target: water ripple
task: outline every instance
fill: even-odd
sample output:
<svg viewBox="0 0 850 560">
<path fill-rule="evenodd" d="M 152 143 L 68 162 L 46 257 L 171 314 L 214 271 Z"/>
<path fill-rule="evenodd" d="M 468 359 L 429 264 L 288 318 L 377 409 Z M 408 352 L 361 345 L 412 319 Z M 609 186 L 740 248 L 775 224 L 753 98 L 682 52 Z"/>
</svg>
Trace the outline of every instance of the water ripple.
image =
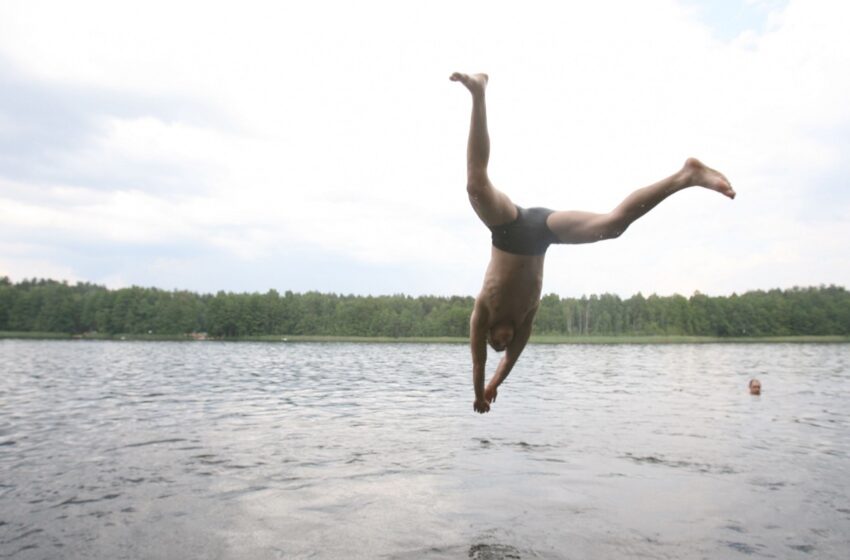
<svg viewBox="0 0 850 560">
<path fill-rule="evenodd" d="M 850 450 L 850 356 L 845 345 L 530 346 L 502 389 L 490 415 L 472 414 L 468 348 L 462 345 L 161 343 L 0 341 L 0 556 L 26 560 L 41 558 L 426 558 L 724 558 L 738 556 L 843 558 L 850 547 L 850 479 L 847 461 Z M 761 398 L 747 395 L 745 382 L 757 374 L 765 387 Z"/>
</svg>

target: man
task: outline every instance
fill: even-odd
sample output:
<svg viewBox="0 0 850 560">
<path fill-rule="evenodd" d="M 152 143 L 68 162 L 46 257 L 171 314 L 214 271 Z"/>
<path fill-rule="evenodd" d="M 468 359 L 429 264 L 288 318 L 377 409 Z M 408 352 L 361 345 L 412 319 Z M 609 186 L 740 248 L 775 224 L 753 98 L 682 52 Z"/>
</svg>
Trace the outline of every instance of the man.
<svg viewBox="0 0 850 560">
<path fill-rule="evenodd" d="M 507 195 L 492 186 L 487 173 L 489 146 L 485 102 L 485 91 L 488 81 L 488 75 L 455 73 L 449 79 L 463 84 L 472 94 L 472 111 L 467 154 L 467 190 L 470 202 L 477 215 L 492 232 L 491 259 L 485 275 L 482 289 L 476 300 L 470 322 L 470 335 L 473 365 L 474 410 L 480 413 L 488 412 L 497 395 L 497 389 L 510 373 L 528 340 L 541 295 L 544 258 L 548 246 L 553 243 L 573 244 L 594 242 L 618 237 L 634 221 L 642 216 L 671 194 L 688 187 L 701 186 L 718 192 L 730 198 L 736 195 L 725 176 L 692 158 L 688 159 L 682 169 L 665 179 L 633 192 L 622 203 L 609 213 L 601 214 L 579 211 L 554 211 L 542 208 L 525 209 L 515 205 Z M 505 353 L 486 389 L 484 384 L 488 341 L 492 348 Z"/>
<path fill-rule="evenodd" d="M 761 391 L 761 384 L 759 380 L 754 378 L 749 381 L 749 390 L 750 394 L 756 396 L 760 395 Z"/>
</svg>

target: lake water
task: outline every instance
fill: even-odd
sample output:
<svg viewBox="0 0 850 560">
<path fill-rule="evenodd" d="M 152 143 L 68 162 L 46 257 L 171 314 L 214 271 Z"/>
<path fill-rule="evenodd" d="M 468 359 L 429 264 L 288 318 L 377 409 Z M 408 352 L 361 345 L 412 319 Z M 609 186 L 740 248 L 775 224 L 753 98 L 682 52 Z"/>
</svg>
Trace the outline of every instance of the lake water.
<svg viewBox="0 0 850 560">
<path fill-rule="evenodd" d="M 9 558 L 400 559 L 781 558 L 846 559 L 850 550 L 850 345 L 685 345 L 529 346 L 487 416 L 473 413 L 469 353 L 464 345 L 177 343 L 0 340 L 0 556 Z M 745 386 L 754 375 L 762 380 L 763 395 L 750 397 Z"/>
</svg>

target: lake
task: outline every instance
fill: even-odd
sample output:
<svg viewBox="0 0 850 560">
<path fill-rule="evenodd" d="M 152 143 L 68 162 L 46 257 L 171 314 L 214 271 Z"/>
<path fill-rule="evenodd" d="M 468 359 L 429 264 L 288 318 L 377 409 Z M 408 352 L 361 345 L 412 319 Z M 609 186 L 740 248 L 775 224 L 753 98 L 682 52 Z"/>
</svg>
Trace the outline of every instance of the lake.
<svg viewBox="0 0 850 560">
<path fill-rule="evenodd" d="M 850 548 L 850 344 L 529 345 L 488 415 L 474 414 L 469 351 L 464 345 L 413 344 L 31 341 L 4 340 L 0 342 L 0 556 L 8 558 L 402 559 L 835 558 L 845 559 Z M 762 380 L 762 396 L 749 396 L 746 385 L 751 376 Z M 488 378 L 498 356 L 491 353 Z"/>
</svg>

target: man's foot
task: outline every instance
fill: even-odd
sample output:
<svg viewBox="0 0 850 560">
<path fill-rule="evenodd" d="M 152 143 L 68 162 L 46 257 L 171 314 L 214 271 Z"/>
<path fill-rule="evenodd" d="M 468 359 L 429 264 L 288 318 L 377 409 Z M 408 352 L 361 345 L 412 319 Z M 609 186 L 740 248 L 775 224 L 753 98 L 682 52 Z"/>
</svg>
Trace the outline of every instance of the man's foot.
<svg viewBox="0 0 850 560">
<path fill-rule="evenodd" d="M 687 182 L 689 186 L 701 186 L 718 192 L 732 199 L 736 197 L 736 192 L 732 188 L 727 178 L 721 173 L 713 169 L 706 166 L 701 162 L 695 158 L 688 158 L 682 170 L 687 176 Z"/>
<path fill-rule="evenodd" d="M 475 96 L 483 96 L 489 79 L 488 75 L 484 73 L 479 73 L 470 75 L 463 73 L 455 72 L 450 76 L 450 80 L 460 82 Z"/>
</svg>

